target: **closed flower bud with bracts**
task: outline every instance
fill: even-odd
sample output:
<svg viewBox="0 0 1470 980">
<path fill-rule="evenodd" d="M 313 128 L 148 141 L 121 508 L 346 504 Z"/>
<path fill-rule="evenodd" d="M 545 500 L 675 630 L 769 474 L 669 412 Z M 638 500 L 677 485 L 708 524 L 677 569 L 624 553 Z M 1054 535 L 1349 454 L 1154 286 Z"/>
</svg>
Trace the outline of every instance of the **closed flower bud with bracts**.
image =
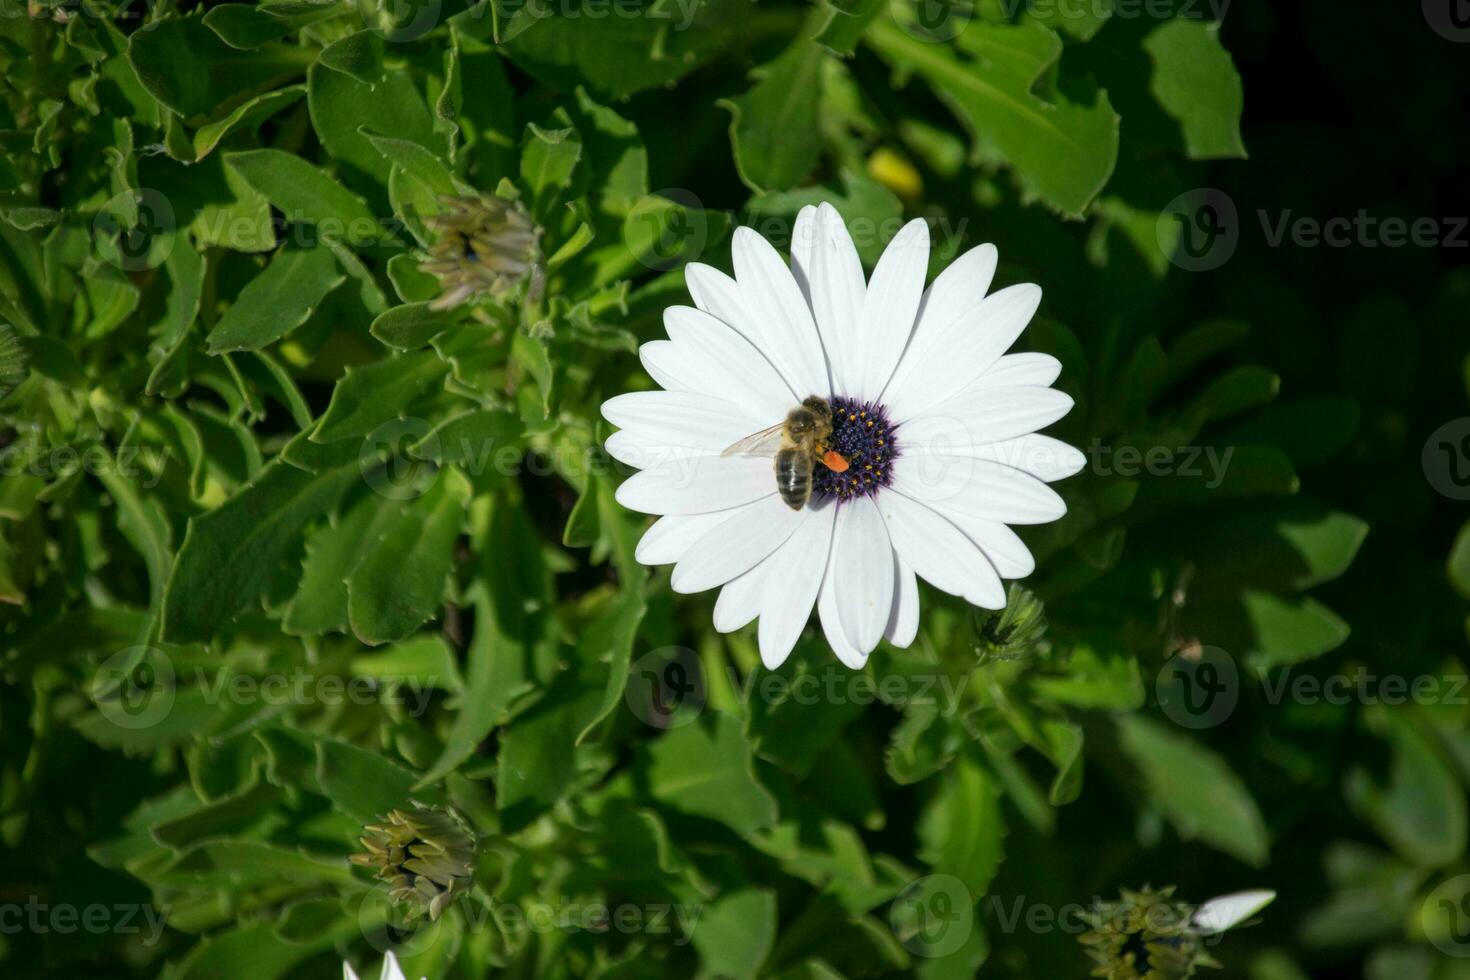
<svg viewBox="0 0 1470 980">
<path fill-rule="evenodd" d="M 472 885 L 476 839 L 468 825 L 454 811 L 415 803 L 412 811 L 392 810 L 376 824 L 366 826 L 360 841 L 367 853 L 351 855 L 351 862 L 374 870 L 378 878 L 388 883 L 390 900 L 407 905 L 410 919 L 426 913 L 435 921 L 451 903 Z"/>
<path fill-rule="evenodd" d="M 539 263 L 539 231 L 523 204 L 487 194 L 476 196 L 440 198 L 447 210 L 426 220 L 429 228 L 439 234 L 420 268 L 438 279 L 444 291 L 430 305 L 433 310 L 448 310 L 482 294 L 500 298 L 530 278 L 532 292 L 538 291 L 541 274 Z"/>
<path fill-rule="evenodd" d="M 1016 583 L 1010 583 L 1004 610 L 993 611 L 976 608 L 971 611 L 974 630 L 974 648 L 982 663 L 995 660 L 1017 660 L 1029 657 L 1038 652 L 1047 629 L 1043 603 L 1031 591 Z"/>
<path fill-rule="evenodd" d="M 1173 899 L 1173 887 L 1154 890 L 1147 887 L 1140 891 L 1122 890 L 1120 901 L 1100 903 L 1085 917 L 1092 929 L 1079 938 L 1097 964 L 1091 975 L 1109 980 L 1181 980 L 1193 976 L 1197 966 L 1216 964 L 1203 952 L 1199 932 L 1192 923 L 1193 908 Z"/>
</svg>

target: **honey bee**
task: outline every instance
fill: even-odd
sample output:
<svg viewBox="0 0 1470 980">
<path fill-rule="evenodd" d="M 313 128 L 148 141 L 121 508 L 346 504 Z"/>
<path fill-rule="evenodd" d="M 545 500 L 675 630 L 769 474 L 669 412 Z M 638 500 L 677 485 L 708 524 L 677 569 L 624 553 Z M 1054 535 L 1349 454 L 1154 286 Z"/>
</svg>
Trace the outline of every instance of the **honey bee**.
<svg viewBox="0 0 1470 980">
<path fill-rule="evenodd" d="M 849 463 L 843 456 L 827 447 L 833 431 L 833 414 L 828 402 L 817 396 L 810 396 L 790 410 L 782 422 L 747 436 L 725 449 L 721 455 L 773 456 L 777 488 L 782 500 L 795 511 L 804 507 L 810 498 L 813 488 L 815 467 L 818 461 L 837 473 L 848 470 Z"/>
</svg>

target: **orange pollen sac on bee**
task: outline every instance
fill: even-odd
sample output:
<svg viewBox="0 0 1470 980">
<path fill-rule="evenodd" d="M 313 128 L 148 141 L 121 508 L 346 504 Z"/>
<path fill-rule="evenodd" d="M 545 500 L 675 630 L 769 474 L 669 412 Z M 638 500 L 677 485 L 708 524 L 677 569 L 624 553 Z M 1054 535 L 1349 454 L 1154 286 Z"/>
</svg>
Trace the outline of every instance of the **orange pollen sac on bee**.
<svg viewBox="0 0 1470 980">
<path fill-rule="evenodd" d="M 841 473 L 846 472 L 849 468 L 849 461 L 843 456 L 834 450 L 827 450 L 823 455 L 822 460 L 823 464 L 829 469 L 836 473 Z"/>
</svg>

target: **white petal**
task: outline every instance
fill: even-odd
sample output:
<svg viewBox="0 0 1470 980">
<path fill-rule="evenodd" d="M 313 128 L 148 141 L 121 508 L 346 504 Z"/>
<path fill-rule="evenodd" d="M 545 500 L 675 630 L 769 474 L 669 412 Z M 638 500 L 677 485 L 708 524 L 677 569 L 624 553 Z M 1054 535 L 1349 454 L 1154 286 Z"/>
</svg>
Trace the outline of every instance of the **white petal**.
<svg viewBox="0 0 1470 980">
<path fill-rule="evenodd" d="M 954 397 L 903 423 L 899 431 L 904 455 L 931 453 L 970 455 L 975 448 L 1030 434 L 1062 418 L 1073 406 L 1073 399 L 1064 392 L 1043 386 L 983 388 Z"/>
<path fill-rule="evenodd" d="M 647 565 L 673 564 L 681 559 L 687 551 L 699 538 L 731 516 L 728 511 L 704 514 L 661 517 L 651 525 L 639 541 L 635 549 L 635 558 L 640 562 Z"/>
<path fill-rule="evenodd" d="M 343 976 L 344 980 L 361 980 L 349 962 L 343 961 Z"/>
<path fill-rule="evenodd" d="M 895 553 L 895 571 L 896 579 L 895 600 L 888 625 L 884 635 L 893 646 L 907 648 L 916 637 L 919 624 L 920 603 L 916 576 L 912 569 Z"/>
<path fill-rule="evenodd" d="M 709 313 L 739 332 L 758 349 L 762 349 L 763 333 L 756 328 L 746 307 L 739 286 L 733 278 L 713 267 L 698 263 L 690 263 L 685 270 L 686 285 L 697 308 Z"/>
<path fill-rule="evenodd" d="M 752 230 L 742 227 L 735 231 L 732 252 L 743 304 L 752 317 L 752 330 L 758 330 L 764 340 L 756 344 L 772 362 L 801 398 L 812 394 L 829 398 L 831 389 L 826 360 L 811 312 L 789 268 L 770 243 Z"/>
<path fill-rule="evenodd" d="M 953 524 L 932 509 L 899 493 L 886 492 L 878 494 L 878 507 L 887 526 L 893 546 L 901 558 L 921 577 L 940 590 L 959 596 L 982 608 L 1004 608 L 1005 591 L 995 570 L 972 542 Z"/>
<path fill-rule="evenodd" d="M 649 374 L 661 388 L 672 391 L 703 391 L 707 389 L 700 384 L 700 377 L 694 364 L 676 354 L 674 344 L 667 340 L 657 340 L 642 344 L 638 351 L 640 360 Z"/>
<path fill-rule="evenodd" d="M 969 250 L 941 271 L 922 296 L 913 332 L 888 388 L 892 390 L 913 371 L 910 362 L 925 359 L 936 342 L 947 333 L 956 320 L 977 306 L 983 300 L 992 280 L 997 261 L 997 251 L 992 244 L 983 244 Z"/>
<path fill-rule="evenodd" d="M 987 460 L 963 456 L 928 455 L 924 456 L 903 456 L 893 462 L 892 488 L 919 501 L 945 504 L 951 508 L 983 519 L 1010 524 L 1037 524 L 1055 520 L 1066 514 L 1065 504 L 1055 491 L 1039 480 L 1016 469 Z"/>
<path fill-rule="evenodd" d="M 714 608 L 713 621 L 716 630 L 722 633 L 732 632 L 749 624 L 760 614 L 765 582 L 774 563 L 768 558 L 723 586 Z"/>
<path fill-rule="evenodd" d="M 1035 560 L 1028 548 L 1016 533 L 1005 524 L 981 519 L 967 513 L 949 508 L 942 504 L 926 504 L 958 527 L 981 551 L 1000 576 L 1005 579 L 1019 579 L 1030 575 L 1035 569 Z"/>
<path fill-rule="evenodd" d="M 774 494 L 738 510 L 693 543 L 673 570 L 671 585 L 675 592 L 695 593 L 721 585 L 742 574 L 774 553 L 793 533 L 809 512 L 793 510 Z"/>
<path fill-rule="evenodd" d="M 975 455 L 1019 469 L 1046 482 L 1052 482 L 1074 475 L 1086 465 L 1087 459 L 1083 452 L 1061 441 L 1045 435 L 1033 434 L 976 448 Z"/>
<path fill-rule="evenodd" d="M 748 408 L 751 414 L 779 420 L 799 399 L 767 359 L 737 331 L 712 315 L 691 307 L 676 306 L 665 310 L 664 323 L 671 341 L 676 345 L 678 357 L 690 362 L 693 374 L 700 379 L 699 391 L 719 392 L 721 396 Z"/>
<path fill-rule="evenodd" d="M 394 953 L 391 950 L 385 953 L 384 959 L 380 976 L 380 980 L 406 980 Z"/>
<path fill-rule="evenodd" d="M 653 514 L 698 514 L 734 508 L 774 494 L 776 487 L 770 460 L 750 457 L 723 457 L 715 455 L 674 459 L 634 474 L 618 488 L 614 499 L 630 510 Z"/>
<path fill-rule="evenodd" d="M 989 370 L 1012 345 L 1030 320 L 1040 302 L 1041 290 L 1033 284 L 1022 284 L 1004 289 L 988 297 L 940 331 L 922 351 L 915 349 L 907 353 L 881 399 L 895 418 L 901 420 L 917 417 L 926 409 L 956 395 Z"/>
<path fill-rule="evenodd" d="M 764 665 L 769 669 L 776 669 L 786 660 L 809 619 L 823 582 L 833 536 L 833 522 L 837 507 L 831 504 L 812 508 L 809 516 L 766 563 L 775 566 L 765 580 L 758 633 L 759 648 Z"/>
<path fill-rule="evenodd" d="M 875 401 L 883 393 L 913 332 L 926 277 L 930 245 L 927 224 L 921 219 L 915 219 L 904 226 L 888 245 L 877 263 L 867 289 L 858 323 L 861 363 L 860 388 L 853 394 L 866 401 Z"/>
<path fill-rule="evenodd" d="M 999 255 L 994 245 L 987 243 L 972 248 L 952 262 L 938 274 L 922 299 L 912 346 L 928 342 L 983 300 L 992 282 Z"/>
<path fill-rule="evenodd" d="M 1192 922 L 1204 936 L 1227 931 L 1259 912 L 1274 900 L 1276 893 L 1272 890 L 1261 889 L 1238 892 L 1212 899 L 1199 906 L 1192 918 Z"/>
<path fill-rule="evenodd" d="M 816 227 L 818 216 L 818 206 L 807 205 L 800 208 L 795 220 L 789 248 L 792 274 L 811 308 L 811 294 L 808 274 L 811 268 L 811 255 L 816 238 Z"/>
<path fill-rule="evenodd" d="M 861 355 L 858 326 L 866 291 L 861 261 L 842 218 L 830 204 L 824 203 L 818 209 L 804 208 L 798 219 L 792 249 L 793 271 L 810 303 L 832 374 L 834 393 L 859 395 Z M 804 225 L 802 219 L 809 214 L 810 218 Z"/>
<path fill-rule="evenodd" d="M 678 449 L 664 445 L 662 441 L 648 434 L 639 435 L 628 431 L 619 431 L 611 434 L 605 442 L 605 449 L 615 460 L 638 469 L 647 469 L 672 460 L 693 455 L 714 455 L 713 451 Z"/>
<path fill-rule="evenodd" d="M 623 430 L 636 433 L 652 444 L 718 453 L 743 437 L 772 423 L 752 414 L 744 405 L 706 394 L 680 391 L 643 391 L 619 395 L 603 403 L 601 410 L 606 419 Z"/>
<path fill-rule="evenodd" d="M 889 620 L 894 601 L 894 559 L 888 533 L 872 498 L 860 497 L 844 504 L 839 510 L 834 535 L 835 574 L 834 579 L 838 612 L 845 632 L 860 651 L 870 652 L 880 640 Z"/>
<path fill-rule="evenodd" d="M 835 572 L 835 562 L 830 559 L 818 599 L 818 613 L 823 631 L 829 645 L 841 663 L 854 670 L 861 670 L 867 662 L 868 653 L 855 646 L 844 631 L 837 605 L 837 590 L 834 578 Z"/>
<path fill-rule="evenodd" d="M 979 383 L 998 387 L 1028 385 L 1050 386 L 1058 379 L 1062 369 L 1061 362 L 1051 355 L 1035 352 L 1022 352 L 1001 356 L 994 365 L 981 376 Z"/>
</svg>

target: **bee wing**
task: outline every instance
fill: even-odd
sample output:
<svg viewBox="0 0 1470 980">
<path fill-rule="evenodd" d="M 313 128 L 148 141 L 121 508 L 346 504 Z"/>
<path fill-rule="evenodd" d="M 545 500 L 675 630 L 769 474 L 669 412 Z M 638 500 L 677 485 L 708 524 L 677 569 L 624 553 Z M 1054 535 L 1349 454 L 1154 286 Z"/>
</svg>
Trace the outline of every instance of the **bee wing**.
<svg viewBox="0 0 1470 980">
<path fill-rule="evenodd" d="M 724 456 L 741 455 L 769 457 L 774 457 L 781 444 L 784 421 L 754 433 L 738 441 L 725 449 L 720 455 Z"/>
</svg>

